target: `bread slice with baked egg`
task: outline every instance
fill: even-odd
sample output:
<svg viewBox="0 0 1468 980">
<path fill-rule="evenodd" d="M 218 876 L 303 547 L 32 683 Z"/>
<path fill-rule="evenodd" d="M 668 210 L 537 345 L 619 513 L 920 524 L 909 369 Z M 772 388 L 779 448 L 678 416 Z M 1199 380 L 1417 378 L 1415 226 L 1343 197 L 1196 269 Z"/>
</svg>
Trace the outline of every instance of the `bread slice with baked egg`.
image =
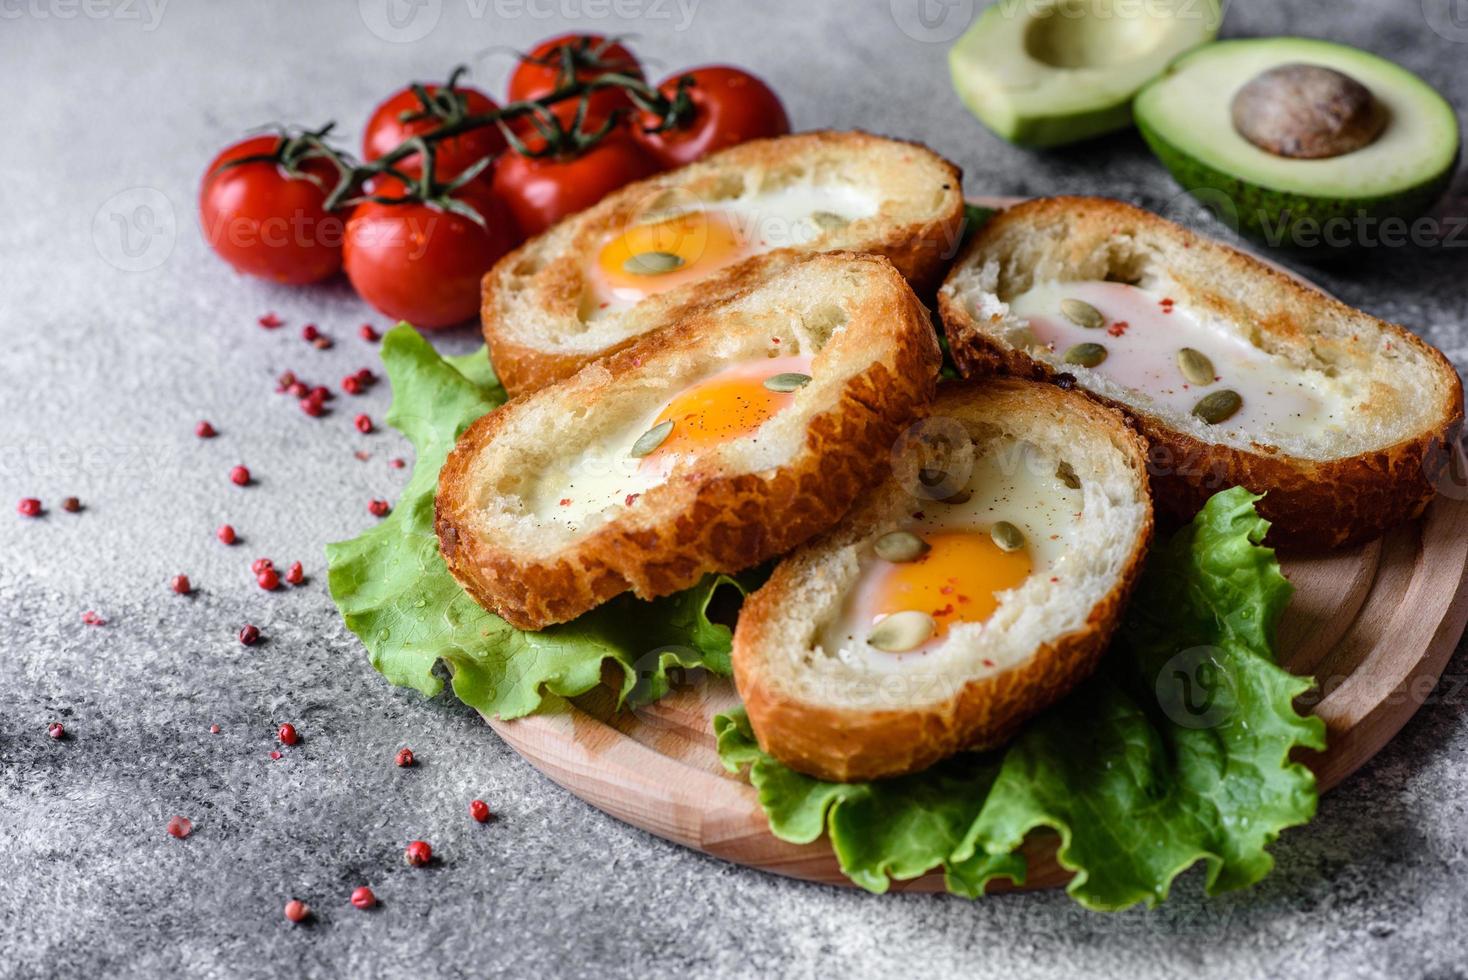
<svg viewBox="0 0 1468 980">
<path fill-rule="evenodd" d="M 1271 542 L 1314 548 L 1365 540 L 1422 513 L 1449 458 L 1451 433 L 1463 419 L 1463 387 L 1445 356 L 1403 328 L 1356 310 L 1235 249 L 1204 239 L 1149 212 L 1102 197 L 1058 197 L 1029 201 L 1002 212 L 982 229 L 949 273 L 938 302 L 954 358 L 966 377 L 998 372 L 1028 377 L 1070 379 L 1087 393 L 1130 414 L 1151 445 L 1151 474 L 1159 506 L 1186 520 L 1215 492 L 1238 484 L 1264 496 L 1257 509 L 1272 523 Z"/>
<path fill-rule="evenodd" d="M 932 397 L 941 357 L 926 310 L 891 263 L 881 256 L 831 253 L 779 260 L 770 257 L 748 270 L 742 290 L 687 307 L 635 344 L 552 385 L 516 399 L 467 428 L 440 473 L 435 519 L 441 550 L 450 571 L 474 599 L 518 628 L 535 630 L 574 618 L 626 590 L 648 599 L 689 587 L 709 572 L 735 572 L 780 554 L 835 523 L 887 463 L 894 439 Z"/>
<path fill-rule="evenodd" d="M 812 132 L 742 143 L 697 163 L 623 187 L 584 212 L 571 216 L 502 259 L 483 280 L 482 317 L 484 335 L 499 376 L 510 393 L 519 394 L 568 376 L 587 363 L 621 348 L 674 315 L 675 309 L 742 289 L 742 263 L 759 254 L 847 250 L 885 255 L 918 288 L 934 289 L 957 250 L 963 218 L 961 177 L 957 167 L 920 145 L 857 132 Z"/>
<path fill-rule="evenodd" d="M 1118 413 L 1074 392 L 1035 382 L 995 378 L 979 384 L 944 384 L 928 417 L 909 431 L 895 453 L 893 470 L 836 528 L 788 556 L 742 608 L 733 639 L 733 674 L 760 747 L 793 769 L 827 780 L 856 781 L 914 772 L 960 750 L 994 747 L 1009 738 L 1023 721 L 1064 695 L 1091 672 L 1108 642 L 1143 561 L 1152 527 L 1144 444 Z"/>
</svg>

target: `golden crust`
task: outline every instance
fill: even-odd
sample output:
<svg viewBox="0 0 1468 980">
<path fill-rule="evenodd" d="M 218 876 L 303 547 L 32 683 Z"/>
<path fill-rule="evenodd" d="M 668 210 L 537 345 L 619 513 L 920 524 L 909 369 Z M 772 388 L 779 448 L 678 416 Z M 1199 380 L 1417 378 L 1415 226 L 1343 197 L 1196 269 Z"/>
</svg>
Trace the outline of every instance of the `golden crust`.
<svg viewBox="0 0 1468 980">
<path fill-rule="evenodd" d="M 736 684 L 761 748 L 789 767 L 821 779 L 844 782 L 868 780 L 919 771 L 958 751 L 993 748 L 1008 740 L 1026 720 L 1063 697 L 1092 672 L 1110 640 L 1143 565 L 1152 530 L 1151 510 L 1147 503 L 1146 446 L 1120 415 L 1074 392 L 1010 379 L 994 379 L 984 386 L 946 385 L 932 413 L 965 419 L 1018 417 L 1043 400 L 1066 411 L 1070 431 L 1093 430 L 1111 443 L 1128 474 L 1146 514 L 1111 587 L 1091 608 L 1082 626 L 1039 645 L 1031 656 L 1009 670 L 951 685 L 948 697 L 895 698 L 905 706 L 887 709 L 833 706 L 803 696 L 780 682 L 771 669 L 770 653 L 789 641 L 781 619 L 788 619 L 792 597 L 823 551 L 870 538 L 884 527 L 887 506 L 872 502 L 857 508 L 842 526 L 780 564 L 766 584 L 744 602 L 734 637 L 733 664 Z"/>
<path fill-rule="evenodd" d="M 1338 459 L 1310 460 L 1257 444 L 1253 450 L 1205 442 L 1144 411 L 1088 390 L 1085 394 L 1127 414 L 1149 442 L 1149 470 L 1158 507 L 1178 520 L 1189 520 L 1214 493 L 1237 485 L 1265 495 L 1257 510 L 1272 523 L 1270 543 L 1307 550 L 1336 547 L 1371 539 L 1392 527 L 1419 516 L 1436 493 L 1435 480 L 1446 464 L 1452 437 L 1463 420 L 1463 391 L 1455 370 L 1441 353 L 1407 330 L 1355 310 L 1244 253 L 1206 239 L 1146 211 L 1106 198 L 1054 197 L 1025 202 L 995 216 L 971 242 L 948 275 L 950 284 L 1005 237 L 1019 234 L 1026 225 L 1067 220 L 1071 233 L 1057 249 L 1096 251 L 1100 240 L 1144 228 L 1146 233 L 1217 267 L 1219 283 L 1248 283 L 1277 304 L 1275 314 L 1257 321 L 1261 332 L 1301 343 L 1311 316 L 1349 317 L 1382 332 L 1429 360 L 1437 390 L 1400 392 L 1399 397 L 1435 397 L 1434 421 L 1413 436 L 1384 447 Z M 994 337 L 946 284 L 937 303 L 953 357 L 965 378 L 997 374 L 1069 383 L 1065 374 Z M 1221 285 L 1199 296 L 1205 308 L 1226 316 L 1237 308 Z"/>
<path fill-rule="evenodd" d="M 780 174 L 841 160 L 854 160 L 871 170 L 869 183 L 878 188 L 905 188 L 909 199 L 920 195 L 908 185 L 921 186 L 924 203 L 922 216 L 879 213 L 805 245 L 776 250 L 799 255 L 819 250 L 845 250 L 884 255 L 919 292 L 934 289 L 957 249 L 964 217 L 959 168 L 920 145 L 859 132 L 816 131 L 743 143 L 685 167 L 627 185 L 585 211 L 571 216 L 501 259 L 482 281 L 483 333 L 499 377 L 512 396 L 531 391 L 571 374 L 589 362 L 630 345 L 651 324 L 666 322 L 670 310 L 740 288 L 757 262 L 745 262 L 639 304 L 627 328 L 605 342 L 556 340 L 588 332 L 581 320 L 581 299 L 587 288 L 583 261 L 606 236 L 637 221 L 667 200 L 680 201 L 685 194 L 708 200 L 727 196 L 731 177 L 753 172 L 779 179 Z"/>
<path fill-rule="evenodd" d="M 629 347 L 563 381 L 516 400 L 476 421 L 463 435 L 441 471 L 435 525 L 448 569 L 473 598 L 518 628 L 532 630 L 567 621 L 627 590 L 648 599 L 690 587 L 708 572 L 737 572 L 788 550 L 840 519 L 862 488 L 877 478 L 898 432 L 933 395 L 940 354 L 926 311 L 886 258 L 832 252 L 790 261 L 772 260 L 736 294 L 680 307 L 675 318 Z M 722 332 L 735 328 L 721 315 L 732 298 L 747 298 L 783 271 L 805 266 L 815 276 L 856 272 L 864 294 L 838 340 L 827 347 L 836 370 L 849 372 L 839 393 L 808 416 L 802 445 L 786 463 L 764 472 L 732 472 L 714 463 L 708 472 L 674 472 L 667 482 L 650 489 L 631 507 L 594 530 L 546 553 L 531 553 L 486 528 L 478 466 L 497 440 L 523 414 L 560 406 L 595 406 L 607 391 L 635 384 L 679 359 L 700 361 Z M 768 330 L 757 321 L 746 330 L 763 335 Z"/>
</svg>

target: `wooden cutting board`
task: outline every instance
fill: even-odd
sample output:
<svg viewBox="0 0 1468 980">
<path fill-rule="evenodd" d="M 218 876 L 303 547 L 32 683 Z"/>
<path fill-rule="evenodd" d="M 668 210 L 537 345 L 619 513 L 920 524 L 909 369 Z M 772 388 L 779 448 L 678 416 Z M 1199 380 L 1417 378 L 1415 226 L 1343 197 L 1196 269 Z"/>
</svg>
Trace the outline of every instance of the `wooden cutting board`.
<svg viewBox="0 0 1468 980">
<path fill-rule="evenodd" d="M 1296 589 L 1281 623 L 1278 641 L 1282 664 L 1296 674 L 1315 676 L 1319 687 L 1301 701 L 1327 723 L 1328 750 L 1305 755 L 1324 792 L 1337 785 L 1378 752 L 1427 698 L 1468 623 L 1468 486 L 1448 487 L 1419 520 L 1365 545 L 1316 556 L 1281 556 L 1282 568 Z M 519 753 L 557 783 L 608 814 L 654 834 L 723 859 L 785 875 L 831 884 L 848 885 L 825 839 L 801 846 L 775 839 L 750 785 L 725 772 L 717 757 L 711 723 L 714 715 L 740 703 L 731 681 L 700 673 L 680 680 L 667 698 L 640 710 L 616 713 L 610 689 L 602 688 L 558 709 L 509 722 L 488 718 L 492 727 Z M 1056 887 L 1070 877 L 1056 862 L 1054 835 L 1033 833 L 1024 846 L 1031 874 L 1025 888 Z M 944 891 L 941 872 L 893 885 L 893 890 Z M 980 198 L 977 203 L 1002 207 L 1012 200 Z M 991 891 L 1008 890 L 1008 882 L 995 882 Z"/>
</svg>

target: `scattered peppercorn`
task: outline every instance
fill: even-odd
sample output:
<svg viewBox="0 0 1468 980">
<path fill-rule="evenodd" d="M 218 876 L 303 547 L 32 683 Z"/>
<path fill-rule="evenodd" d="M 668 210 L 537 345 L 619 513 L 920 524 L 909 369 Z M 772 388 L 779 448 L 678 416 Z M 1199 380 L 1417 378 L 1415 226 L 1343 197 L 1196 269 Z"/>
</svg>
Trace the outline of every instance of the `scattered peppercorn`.
<svg viewBox="0 0 1468 980">
<path fill-rule="evenodd" d="M 362 383 L 353 375 L 349 375 L 342 380 L 341 385 L 344 392 L 351 395 L 359 395 L 362 391 Z"/>
<path fill-rule="evenodd" d="M 356 416 L 354 420 L 354 424 L 358 431 L 363 434 L 369 434 L 375 430 L 370 416 L 364 413 Z"/>
<path fill-rule="evenodd" d="M 82 509 L 81 504 L 78 498 L 74 496 L 69 496 L 63 499 L 62 506 L 63 511 L 70 513 L 77 513 Z"/>
<path fill-rule="evenodd" d="M 272 760 L 277 761 L 283 757 L 281 752 L 277 750 L 272 750 L 269 754 L 269 756 Z"/>
<path fill-rule="evenodd" d="M 386 501 L 378 499 L 374 499 L 369 502 L 368 509 L 373 516 L 380 517 L 386 516 L 390 511 L 390 507 Z"/>
<path fill-rule="evenodd" d="M 50 722 L 47 727 L 47 733 L 50 738 L 54 740 L 62 740 L 65 736 L 65 730 L 63 724 L 58 722 Z"/>
<path fill-rule="evenodd" d="M 268 329 L 275 329 L 283 325 L 284 321 L 279 318 L 274 312 L 269 312 L 259 318 L 258 322 L 261 327 Z"/>
<path fill-rule="evenodd" d="M 286 392 L 297 398 L 302 398 L 306 396 L 309 390 L 308 386 L 301 382 L 297 381 L 286 387 Z"/>
<path fill-rule="evenodd" d="M 408 845 L 405 851 L 405 862 L 411 866 L 420 867 L 428 865 L 432 859 L 432 848 L 426 841 L 414 840 Z"/>
<path fill-rule="evenodd" d="M 413 766 L 415 762 L 415 758 L 411 749 L 406 747 L 401 749 L 396 753 L 394 761 L 398 767 L 409 767 Z"/>
<path fill-rule="evenodd" d="M 310 908 L 306 903 L 293 899 L 286 903 L 284 910 L 284 916 L 290 922 L 298 924 L 304 922 L 310 915 Z"/>
<path fill-rule="evenodd" d="M 301 335 L 303 340 L 310 342 L 314 341 L 321 336 L 320 332 L 315 324 L 306 324 L 302 329 Z"/>
<path fill-rule="evenodd" d="M 359 336 L 364 340 L 368 342 L 376 342 L 379 338 L 379 334 L 371 324 L 363 323 L 359 329 Z"/>
<path fill-rule="evenodd" d="M 370 887 L 364 885 L 357 888 L 352 892 L 350 900 L 352 905 L 358 909 L 365 910 L 373 908 L 376 904 L 375 894 Z"/>
<path fill-rule="evenodd" d="M 232 545 L 236 543 L 237 537 L 235 530 L 232 525 L 224 524 L 217 529 L 216 534 L 218 540 L 227 545 Z"/>
<path fill-rule="evenodd" d="M 204 420 L 197 423 L 195 430 L 195 435 L 200 438 L 212 438 L 216 436 L 217 432 L 210 422 Z"/>
<path fill-rule="evenodd" d="M 169 821 L 166 828 L 168 833 L 179 840 L 187 837 L 191 834 L 193 827 L 192 823 L 188 818 L 181 816 L 174 816 Z"/>
<path fill-rule="evenodd" d="M 257 574 L 257 583 L 261 589 L 268 591 L 273 591 L 280 585 L 280 577 L 277 571 L 272 568 L 268 568 Z"/>
<path fill-rule="evenodd" d="M 293 371 L 287 370 L 278 377 L 276 391 L 279 393 L 284 393 L 297 383 L 297 378 Z"/>
<path fill-rule="evenodd" d="M 179 594 L 188 594 L 191 590 L 191 583 L 187 575 L 177 575 L 172 578 L 170 584 L 172 591 Z"/>
<path fill-rule="evenodd" d="M 81 618 L 84 624 L 91 626 L 101 626 L 106 625 L 106 620 L 93 610 L 88 610 L 83 612 Z"/>
<path fill-rule="evenodd" d="M 483 823 L 487 822 L 491 815 L 489 806 L 482 799 L 474 799 L 470 805 L 470 812 L 472 817 L 476 822 Z"/>
<path fill-rule="evenodd" d="M 404 459 L 400 458 L 393 458 L 389 460 L 389 464 L 392 468 L 399 469 L 404 468 L 406 464 Z"/>
<path fill-rule="evenodd" d="M 312 388 L 308 394 L 308 397 L 314 397 L 323 401 L 328 400 L 333 396 L 328 388 L 319 385 Z"/>
<path fill-rule="evenodd" d="M 217 724 L 211 724 L 208 731 L 212 734 L 216 734 L 220 733 L 220 726 Z"/>
<path fill-rule="evenodd" d="M 251 474 L 248 468 L 242 465 L 236 465 L 230 472 L 230 480 L 237 485 L 242 486 L 248 485 L 251 481 Z"/>
<path fill-rule="evenodd" d="M 363 386 L 369 386 L 376 383 L 377 378 L 371 369 L 365 367 L 358 370 L 353 377 Z"/>
<path fill-rule="evenodd" d="M 239 630 L 238 637 L 240 643 L 245 646 L 252 646 L 256 644 L 262 636 L 259 628 L 251 624 L 247 624 Z"/>
<path fill-rule="evenodd" d="M 255 559 L 252 563 L 250 567 L 253 574 L 258 575 L 268 569 L 273 568 L 273 563 L 271 559 L 264 557 Z"/>
<path fill-rule="evenodd" d="M 328 336 L 321 336 L 312 341 L 313 346 L 319 350 L 323 350 L 330 349 L 333 345 L 333 341 Z"/>
<path fill-rule="evenodd" d="M 25 517 L 32 518 L 40 516 L 42 512 L 42 506 L 41 501 L 37 498 L 22 498 L 17 505 L 17 510 L 20 515 Z"/>
<path fill-rule="evenodd" d="M 291 723 L 283 723 L 278 730 L 278 738 L 281 743 L 288 746 L 293 746 L 297 744 L 299 740 L 299 735 Z"/>
<path fill-rule="evenodd" d="M 299 404 L 302 411 L 309 416 L 314 417 L 318 417 L 322 415 L 325 407 L 323 401 L 312 396 L 308 396 L 300 401 Z"/>
<path fill-rule="evenodd" d="M 288 570 L 285 576 L 285 581 L 292 585 L 300 585 L 304 579 L 303 567 L 301 562 L 294 562 Z"/>
</svg>

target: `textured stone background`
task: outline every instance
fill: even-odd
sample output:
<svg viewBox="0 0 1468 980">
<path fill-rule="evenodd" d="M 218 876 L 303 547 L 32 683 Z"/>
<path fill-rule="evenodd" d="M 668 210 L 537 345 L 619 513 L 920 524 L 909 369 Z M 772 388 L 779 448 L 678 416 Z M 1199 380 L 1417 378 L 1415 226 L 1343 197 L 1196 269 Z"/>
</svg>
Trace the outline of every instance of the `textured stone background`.
<svg viewBox="0 0 1468 980">
<path fill-rule="evenodd" d="M 512 49 L 568 27 L 630 33 L 652 72 L 721 59 L 747 65 L 775 84 L 798 127 L 861 127 L 925 141 L 963 165 L 970 193 L 1102 192 L 1164 209 L 1175 189 L 1131 134 L 1039 156 L 1001 145 L 963 112 L 947 84 L 944 40 L 971 16 L 971 0 L 933 7 L 938 26 L 910 28 L 917 1 L 759 3 L 682 0 L 429 0 L 414 13 L 402 0 L 236 3 L 173 0 L 86 9 L 67 0 L 0 3 L 0 91 L 4 92 L 0 194 L 0 968 L 0 975 L 562 974 L 567 975 L 773 974 L 1158 975 L 1465 975 L 1468 907 L 1468 717 L 1456 685 L 1425 708 L 1376 762 L 1322 802 L 1318 820 L 1277 845 L 1278 871 L 1250 893 L 1204 901 L 1194 872 L 1161 911 L 1092 916 L 1055 893 L 977 901 L 820 888 L 723 865 L 619 824 L 546 782 L 463 707 L 388 688 L 334 615 L 324 587 L 322 545 L 368 526 L 367 499 L 393 496 L 407 476 L 385 462 L 407 448 L 394 434 L 356 435 L 348 411 L 312 421 L 270 389 L 283 368 L 331 382 L 376 357 L 353 331 L 369 314 L 342 283 L 296 292 L 238 278 L 207 252 L 195 227 L 194 188 L 209 156 L 249 126 L 339 118 L 350 137 L 381 95 L 410 77 L 437 79 L 456 61 L 473 60 L 476 81 L 499 93 Z M 1346 40 L 1402 60 L 1463 105 L 1468 98 L 1468 4 L 1453 27 L 1446 0 L 1235 0 L 1224 31 L 1231 35 L 1298 33 Z M 1314 275 L 1350 301 L 1416 329 L 1465 365 L 1464 250 L 1380 249 Z M 307 563 L 309 586 L 267 597 L 245 568 L 259 554 Z M 446 860 L 428 873 L 400 864 L 405 840 L 429 838 Z M 312 928 L 291 928 L 280 908 L 294 894 L 318 911 Z M 305 742 L 272 763 L 274 725 L 296 723 Z M 21 495 L 41 495 L 52 509 L 44 521 L 21 521 L 11 510 Z M 296 333 L 309 320 L 339 338 L 333 351 L 315 352 Z M 364 915 L 345 901 L 358 882 L 373 884 L 384 907 Z M 502 819 L 480 828 L 464 814 L 470 797 L 489 799 Z M 270 642 L 245 650 L 233 637 L 246 620 L 262 626 Z M 194 819 L 194 836 L 175 842 L 163 830 L 174 812 Z M 235 462 L 251 465 L 259 484 L 243 491 L 225 480 Z M 395 770 L 390 756 L 403 743 L 419 752 L 417 769 Z M 199 590 L 187 599 L 168 592 L 168 577 L 184 571 Z M 388 1 L 410 16 L 397 35 L 381 27 Z M 228 550 L 211 533 L 228 519 L 245 541 Z M 191 436 L 194 421 L 209 417 L 222 434 L 208 443 Z M 275 309 L 291 328 L 267 334 L 253 321 Z M 389 398 L 384 385 L 359 403 L 380 418 Z M 44 735 L 48 720 L 64 720 L 71 737 L 57 744 Z M 442 338 L 456 352 L 475 342 L 467 329 Z M 68 493 L 87 502 L 80 516 L 58 511 Z M 110 620 L 101 630 L 80 623 L 87 608 Z M 1460 653 L 1448 670 L 1460 682 L 1468 667 Z"/>
</svg>

